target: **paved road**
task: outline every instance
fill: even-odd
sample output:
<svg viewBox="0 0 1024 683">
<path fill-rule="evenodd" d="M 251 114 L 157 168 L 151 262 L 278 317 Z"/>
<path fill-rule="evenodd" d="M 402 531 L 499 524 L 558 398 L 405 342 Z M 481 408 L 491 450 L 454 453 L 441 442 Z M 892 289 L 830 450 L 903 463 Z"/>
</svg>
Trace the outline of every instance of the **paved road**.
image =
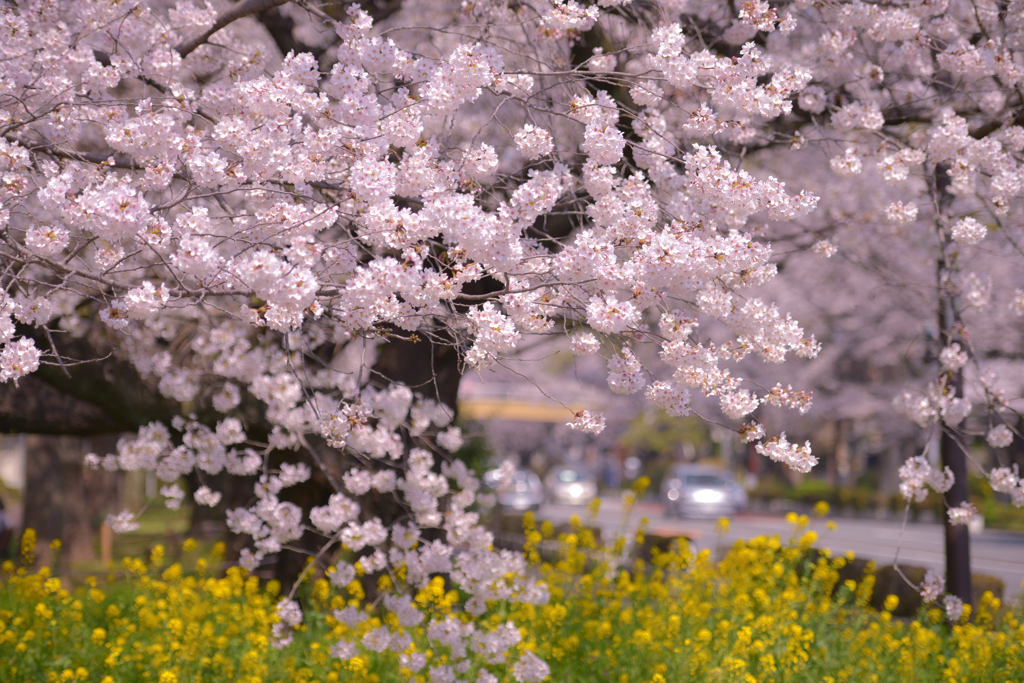
<svg viewBox="0 0 1024 683">
<path fill-rule="evenodd" d="M 854 552 L 858 557 L 875 560 L 879 565 L 892 564 L 898 548 L 900 564 L 921 566 L 944 572 L 944 551 L 943 528 L 940 524 L 909 523 L 901 532 L 901 523 L 861 519 L 836 519 L 837 531 L 827 531 L 824 520 L 812 519 L 810 527 L 819 533 L 819 547 L 829 547 L 835 553 Z M 723 538 L 715 533 L 716 520 L 676 519 L 664 517 L 661 504 L 641 502 L 624 527 L 631 533 L 641 517 L 648 517 L 650 531 L 665 534 L 677 533 L 692 538 L 696 549 L 709 549 L 716 555 L 739 539 L 762 535 L 777 535 L 787 539 L 793 531 L 782 515 L 741 514 L 732 518 L 729 531 Z M 1024 534 L 989 529 L 971 536 L 972 571 L 1002 578 L 1006 587 L 1006 598 L 1014 598 L 1022 594 L 1022 581 L 1024 577 Z M 596 521 L 607 539 L 624 528 L 621 502 L 605 500 Z M 564 505 L 544 505 L 537 517 L 557 523 L 568 521 L 572 515 L 585 515 L 583 508 Z"/>
<path fill-rule="evenodd" d="M 899 547 L 900 563 L 944 571 L 943 526 L 936 524 L 909 523 L 901 535 L 901 523 L 861 519 L 836 519 L 837 531 L 829 532 L 825 527 L 825 520 L 812 519 L 810 527 L 820 534 L 819 546 L 829 548 L 838 553 L 853 551 L 858 557 L 875 560 L 881 565 L 891 564 Z M 723 537 L 715 533 L 715 520 L 665 518 L 661 504 L 641 502 L 624 525 L 628 533 L 632 533 L 641 517 L 648 517 L 650 532 L 685 535 L 691 538 L 696 550 L 710 549 L 717 557 L 736 540 L 761 535 L 778 535 L 787 539 L 793 532 L 781 515 L 739 514 L 731 520 L 729 532 Z M 989 529 L 971 536 L 972 570 L 1001 578 L 1006 586 L 1006 598 L 1014 598 L 1024 594 L 1024 534 Z M 624 528 L 622 506 L 618 500 L 604 501 L 596 521 L 606 539 Z M 564 505 L 544 505 L 538 516 L 556 523 L 566 522 L 574 515 L 584 516 L 585 509 Z M 20 508 L 8 509 L 9 523 L 16 527 L 20 524 Z"/>
</svg>

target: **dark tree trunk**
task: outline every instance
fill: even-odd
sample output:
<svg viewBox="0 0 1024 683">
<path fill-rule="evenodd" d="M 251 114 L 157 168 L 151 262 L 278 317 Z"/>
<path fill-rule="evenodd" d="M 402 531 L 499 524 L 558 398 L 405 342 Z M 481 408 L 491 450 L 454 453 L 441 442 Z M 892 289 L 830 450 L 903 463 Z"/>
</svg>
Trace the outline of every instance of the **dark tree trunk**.
<svg viewBox="0 0 1024 683">
<path fill-rule="evenodd" d="M 947 514 L 944 521 L 945 529 L 945 538 L 947 591 L 967 604 L 972 603 L 970 548 L 970 535 L 967 525 L 953 525 Z M 967 501 L 968 497 L 968 478 L 965 455 L 957 442 L 944 430 L 941 437 L 941 445 L 942 465 L 950 467 L 955 478 L 953 487 L 945 494 L 949 507 L 955 507 Z"/>
<path fill-rule="evenodd" d="M 373 378 L 388 383 L 404 384 L 415 392 L 433 399 L 455 411 L 461 373 L 458 351 L 454 346 L 426 340 L 413 342 L 402 339 L 392 339 L 380 349 L 378 360 L 372 371 Z"/>
<path fill-rule="evenodd" d="M 118 486 L 116 474 L 88 470 L 83 467 L 85 442 L 80 438 L 69 436 L 53 436 L 27 435 L 25 440 L 26 458 L 26 474 L 23 525 L 36 531 L 41 550 L 53 540 L 60 540 L 62 544 L 61 556 L 72 562 L 94 560 L 93 537 L 101 516 L 116 509 Z"/>
<path fill-rule="evenodd" d="M 957 253 L 951 250 L 952 240 L 941 226 L 937 226 L 940 250 L 936 273 L 938 297 L 938 310 L 939 350 L 959 341 L 959 311 L 956 293 L 951 290 L 951 276 L 956 265 Z M 947 513 L 944 519 L 947 591 L 967 604 L 972 602 L 969 529 L 964 525 L 952 525 Z M 941 466 L 950 468 L 955 478 L 954 486 L 943 496 L 947 507 L 955 507 L 967 502 L 969 490 L 965 453 L 953 435 L 954 428 L 944 425 L 940 417 L 939 426 L 942 430 L 939 443 Z M 950 178 L 946 165 L 938 165 L 934 168 L 932 193 L 941 212 L 948 208 L 954 196 L 949 192 Z M 947 387 L 955 398 L 963 398 L 963 376 L 961 371 L 947 374 Z"/>
<path fill-rule="evenodd" d="M 447 406 L 455 413 L 461 372 L 458 351 L 453 345 L 424 340 L 413 342 L 400 339 L 392 339 L 380 348 L 377 361 L 371 371 L 371 379 L 378 385 L 403 384 L 417 393 L 433 399 Z M 282 494 L 282 499 L 299 505 L 307 515 L 312 507 L 325 505 L 335 490 L 327 476 L 340 483 L 342 474 L 356 463 L 347 459 L 344 454 L 313 438 L 310 445 L 316 450 L 318 463 L 314 461 L 311 453 L 304 454 L 314 473 L 308 481 L 285 490 Z M 287 590 L 298 579 L 311 555 L 316 553 L 323 541 L 323 537 L 308 530 L 300 539 L 290 544 L 295 550 L 286 549 L 278 555 L 274 575 Z M 405 513 L 392 496 L 368 494 L 361 502 L 364 518 L 380 517 L 387 525 Z"/>
<path fill-rule="evenodd" d="M 970 548 L 970 535 L 967 525 L 952 525 L 949 515 L 945 515 L 944 523 L 946 562 L 947 591 L 967 604 L 972 602 Z M 944 495 L 948 507 L 955 507 L 967 502 L 969 493 L 966 455 L 948 427 L 942 430 L 940 441 L 941 464 L 952 471 L 954 478 L 953 487 Z M 949 345 L 954 341 L 954 302 L 950 295 L 944 293 L 940 299 L 940 327 L 942 344 Z M 963 383 L 962 370 L 952 373 L 950 385 L 956 398 L 963 398 Z"/>
</svg>

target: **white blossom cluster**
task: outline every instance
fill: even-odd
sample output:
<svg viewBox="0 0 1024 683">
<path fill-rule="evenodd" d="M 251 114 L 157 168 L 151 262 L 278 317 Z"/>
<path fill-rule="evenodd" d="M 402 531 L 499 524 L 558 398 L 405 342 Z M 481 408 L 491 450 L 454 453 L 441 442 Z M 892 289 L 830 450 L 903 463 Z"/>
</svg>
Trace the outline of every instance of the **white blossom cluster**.
<svg viewBox="0 0 1024 683">
<path fill-rule="evenodd" d="M 964 526 L 968 524 L 980 514 L 977 508 L 973 503 L 966 502 L 947 510 L 948 517 L 952 525 Z"/>
<path fill-rule="evenodd" d="M 810 443 L 806 442 L 804 446 L 788 443 L 784 433 L 778 437 L 771 439 L 764 443 L 758 443 L 755 447 L 758 453 L 766 456 L 775 461 L 784 463 L 797 472 L 809 472 L 817 462 L 817 458 L 811 455 Z"/>
<path fill-rule="evenodd" d="M 945 580 L 941 575 L 931 569 L 926 572 L 925 578 L 920 588 L 922 599 L 927 603 L 934 602 L 945 590 Z"/>
<path fill-rule="evenodd" d="M 1015 465 L 1011 468 L 1005 467 L 995 468 L 990 471 L 988 475 L 989 482 L 993 491 L 1009 495 L 1013 504 L 1018 507 L 1024 507 L 1024 482 L 1019 475 L 1017 465 Z"/>
<path fill-rule="evenodd" d="M 949 388 L 944 379 L 931 385 L 924 396 L 916 396 L 909 392 L 903 392 L 894 400 L 893 405 L 897 412 L 909 418 L 922 427 L 927 427 L 940 421 L 951 428 L 959 425 L 971 412 L 973 407 L 969 399 L 956 396 Z M 967 358 L 956 344 L 944 350 L 940 358 L 945 370 L 962 367 Z"/>
<path fill-rule="evenodd" d="M 938 573 L 933 570 L 928 570 L 922 583 L 918 588 L 924 602 L 929 603 L 936 602 L 942 596 L 942 606 L 948 620 L 955 623 L 959 621 L 964 611 L 964 602 L 959 598 L 950 594 L 942 595 L 945 591 L 945 579 Z"/>
<path fill-rule="evenodd" d="M 921 502 L 926 498 L 929 488 L 940 494 L 946 492 L 952 487 L 954 480 L 952 471 L 947 467 L 941 470 L 932 467 L 925 456 L 915 456 L 910 458 L 899 468 L 900 494 L 909 501 Z"/>
<path fill-rule="evenodd" d="M 0 383 L 14 381 L 37 370 L 42 355 L 32 339 L 24 337 L 15 339 L 16 332 L 14 318 L 28 324 L 44 325 L 49 322 L 51 309 L 46 299 L 39 299 L 27 304 L 14 302 L 0 293 Z"/>
</svg>

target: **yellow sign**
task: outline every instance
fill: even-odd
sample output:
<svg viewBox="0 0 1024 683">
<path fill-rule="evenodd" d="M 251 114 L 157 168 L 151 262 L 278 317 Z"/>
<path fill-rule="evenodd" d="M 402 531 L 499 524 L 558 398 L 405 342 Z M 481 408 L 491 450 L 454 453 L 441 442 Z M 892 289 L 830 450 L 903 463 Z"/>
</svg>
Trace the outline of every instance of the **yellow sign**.
<svg viewBox="0 0 1024 683">
<path fill-rule="evenodd" d="M 552 403 L 540 403 L 525 401 L 480 398 L 464 400 L 459 403 L 459 413 L 462 418 L 477 420 L 499 420 L 554 423 L 561 422 L 566 423 L 572 420 L 575 412 L 583 410 L 583 406 L 563 406 Z"/>
</svg>

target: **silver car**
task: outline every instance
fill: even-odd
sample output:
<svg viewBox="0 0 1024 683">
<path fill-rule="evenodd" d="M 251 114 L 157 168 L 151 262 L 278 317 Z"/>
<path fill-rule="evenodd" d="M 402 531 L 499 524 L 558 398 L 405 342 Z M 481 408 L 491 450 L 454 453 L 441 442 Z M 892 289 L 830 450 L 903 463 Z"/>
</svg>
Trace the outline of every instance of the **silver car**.
<svg viewBox="0 0 1024 683">
<path fill-rule="evenodd" d="M 746 491 L 732 479 L 731 473 L 711 468 L 688 465 L 681 465 L 670 470 L 666 475 L 661 488 L 661 499 L 665 507 L 665 516 L 694 517 L 729 517 L 747 506 L 748 501 Z"/>
<path fill-rule="evenodd" d="M 500 509 L 507 510 L 524 511 L 528 510 L 537 511 L 545 501 L 544 487 L 538 475 L 530 470 L 520 468 L 515 470 L 509 482 L 503 486 L 499 486 L 499 469 L 492 470 L 484 474 L 484 483 L 495 490 L 497 494 L 497 502 Z"/>
<path fill-rule="evenodd" d="M 565 504 L 585 505 L 591 502 L 597 495 L 597 478 L 589 469 L 570 465 L 568 466 L 558 466 L 552 469 L 545 478 L 545 482 L 548 493 L 554 502 Z"/>
</svg>

